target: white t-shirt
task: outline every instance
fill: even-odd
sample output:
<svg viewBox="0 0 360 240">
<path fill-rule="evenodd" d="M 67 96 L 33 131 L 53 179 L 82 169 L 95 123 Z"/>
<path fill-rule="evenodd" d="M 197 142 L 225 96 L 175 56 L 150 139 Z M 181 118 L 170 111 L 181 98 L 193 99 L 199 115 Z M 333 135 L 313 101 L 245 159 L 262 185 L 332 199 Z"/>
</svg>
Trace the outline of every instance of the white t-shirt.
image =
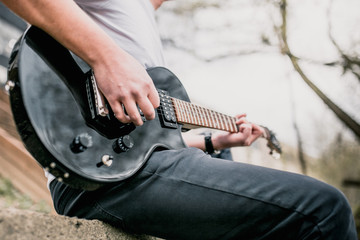
<svg viewBox="0 0 360 240">
<path fill-rule="evenodd" d="M 147 68 L 155 66 L 164 66 L 164 61 L 162 47 L 155 19 L 155 11 L 150 1 L 151 0 L 74 0 L 78 5 L 97 23 L 106 31 L 108 35 L 116 41 L 120 47 L 134 57 L 143 65 Z"/>
<path fill-rule="evenodd" d="M 112 37 L 121 48 L 126 51 L 135 58 L 146 68 L 165 65 L 163 54 L 161 41 L 159 35 L 155 18 L 155 11 L 150 1 L 151 0 L 74 0 L 91 18 L 103 28 L 110 37 Z M 55 177 L 46 171 L 45 174 L 48 179 L 48 188 L 50 183 Z"/>
</svg>

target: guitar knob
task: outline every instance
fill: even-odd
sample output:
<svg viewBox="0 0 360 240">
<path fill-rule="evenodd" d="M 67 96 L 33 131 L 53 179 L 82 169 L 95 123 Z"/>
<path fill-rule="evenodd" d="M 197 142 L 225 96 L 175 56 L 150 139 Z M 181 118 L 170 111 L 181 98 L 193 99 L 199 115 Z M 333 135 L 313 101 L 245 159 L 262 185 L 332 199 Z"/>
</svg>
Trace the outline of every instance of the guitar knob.
<svg viewBox="0 0 360 240">
<path fill-rule="evenodd" d="M 70 148 L 73 153 L 79 153 L 84 152 L 87 148 L 91 147 L 93 143 L 92 141 L 92 137 L 86 133 L 84 133 L 75 137 L 70 145 Z"/>
<path fill-rule="evenodd" d="M 113 144 L 113 150 L 117 153 L 126 152 L 131 149 L 134 145 L 134 142 L 132 137 L 128 135 L 126 135 L 119 137 Z"/>
</svg>

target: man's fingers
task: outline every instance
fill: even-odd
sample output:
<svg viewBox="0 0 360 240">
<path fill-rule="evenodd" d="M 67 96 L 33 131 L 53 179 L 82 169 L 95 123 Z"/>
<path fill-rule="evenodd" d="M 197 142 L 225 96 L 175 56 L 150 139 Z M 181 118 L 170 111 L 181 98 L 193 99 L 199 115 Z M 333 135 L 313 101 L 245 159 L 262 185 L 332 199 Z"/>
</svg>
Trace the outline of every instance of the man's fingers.
<svg viewBox="0 0 360 240">
<path fill-rule="evenodd" d="M 250 146 L 252 142 L 252 137 L 251 139 L 252 133 L 252 128 L 251 124 L 247 123 L 243 123 L 245 124 L 241 124 L 239 129 L 242 134 L 243 140 L 243 145 L 246 146 Z"/>
<path fill-rule="evenodd" d="M 153 108 L 155 108 L 159 107 L 160 104 L 160 100 L 159 95 L 154 85 L 152 85 L 151 89 L 148 95 L 148 99 L 149 99 L 151 103 Z"/>
<path fill-rule="evenodd" d="M 154 85 L 152 83 L 152 87 L 151 85 L 150 90 L 146 98 L 144 97 L 139 98 L 137 103 L 144 115 L 147 120 L 151 120 L 155 118 L 155 108 L 159 107 L 160 104 L 160 100 L 159 95 Z"/>
<path fill-rule="evenodd" d="M 155 118 L 155 112 L 153 104 L 146 98 L 144 98 L 139 100 L 138 105 L 144 115 L 144 116 L 147 120 L 151 120 Z"/>
<path fill-rule="evenodd" d="M 141 126 L 143 123 L 139 110 L 139 109 L 134 101 L 130 101 L 132 102 L 124 103 L 124 107 L 126 111 L 126 113 L 130 119 L 131 123 L 132 122 L 137 126 Z"/>
<path fill-rule="evenodd" d="M 247 119 L 246 118 L 246 114 L 239 114 L 241 115 L 237 115 L 235 116 L 236 120 L 236 124 L 239 125 L 246 123 L 248 123 Z"/>
<path fill-rule="evenodd" d="M 155 118 L 155 112 L 153 104 L 146 98 L 141 98 L 136 105 L 135 101 L 131 101 L 125 102 L 122 104 L 119 102 L 115 103 L 115 106 L 111 106 L 115 116 L 120 122 L 125 123 L 133 122 L 135 125 L 139 126 L 143 124 L 142 118 L 141 117 L 141 113 L 147 120 L 151 120 Z"/>
<path fill-rule="evenodd" d="M 116 102 L 114 107 L 113 105 L 112 108 L 112 109 L 116 118 L 121 122 L 124 123 L 130 123 L 131 121 L 130 117 L 127 115 L 125 113 L 123 106 L 120 102 Z"/>
<path fill-rule="evenodd" d="M 237 119 L 239 119 L 247 116 L 247 114 L 243 113 L 244 114 L 239 114 L 234 117 Z"/>
</svg>

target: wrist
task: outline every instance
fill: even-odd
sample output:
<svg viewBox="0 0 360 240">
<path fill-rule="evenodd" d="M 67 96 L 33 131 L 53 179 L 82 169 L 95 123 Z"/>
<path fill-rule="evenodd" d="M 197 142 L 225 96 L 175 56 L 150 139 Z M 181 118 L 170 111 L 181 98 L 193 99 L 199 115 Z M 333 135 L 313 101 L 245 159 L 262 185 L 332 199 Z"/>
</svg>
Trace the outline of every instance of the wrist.
<svg viewBox="0 0 360 240">
<path fill-rule="evenodd" d="M 221 150 L 221 149 L 217 143 L 219 143 L 216 141 L 216 137 L 210 133 L 210 134 L 205 135 L 204 139 L 205 143 L 205 152 L 209 154 L 220 152 L 218 151 Z M 214 140 L 215 138 L 215 142 Z"/>
<path fill-rule="evenodd" d="M 215 153 L 214 152 L 215 150 L 213 145 L 212 142 L 212 136 L 211 134 L 207 134 L 207 136 L 206 134 L 204 138 L 205 144 L 205 152 L 209 154 Z"/>
<path fill-rule="evenodd" d="M 212 141 L 212 142 L 214 149 L 219 151 L 220 150 L 231 147 L 231 145 L 229 145 L 226 139 L 227 138 L 224 138 L 223 134 L 219 133 L 217 134 L 213 134 L 211 139 Z"/>
</svg>

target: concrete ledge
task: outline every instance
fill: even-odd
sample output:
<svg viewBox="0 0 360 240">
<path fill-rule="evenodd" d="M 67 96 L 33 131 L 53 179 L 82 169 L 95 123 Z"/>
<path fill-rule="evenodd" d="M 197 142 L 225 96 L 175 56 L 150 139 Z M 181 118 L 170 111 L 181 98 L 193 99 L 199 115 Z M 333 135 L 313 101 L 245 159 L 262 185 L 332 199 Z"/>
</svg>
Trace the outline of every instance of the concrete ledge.
<svg viewBox="0 0 360 240">
<path fill-rule="evenodd" d="M 0 209 L 0 239 L 4 240 L 81 240 L 154 240 L 157 238 L 146 236 L 136 236 L 125 233 L 109 225 L 97 220 L 86 220 L 36 212 L 11 208 L 7 208 L 5 209 Z"/>
</svg>

